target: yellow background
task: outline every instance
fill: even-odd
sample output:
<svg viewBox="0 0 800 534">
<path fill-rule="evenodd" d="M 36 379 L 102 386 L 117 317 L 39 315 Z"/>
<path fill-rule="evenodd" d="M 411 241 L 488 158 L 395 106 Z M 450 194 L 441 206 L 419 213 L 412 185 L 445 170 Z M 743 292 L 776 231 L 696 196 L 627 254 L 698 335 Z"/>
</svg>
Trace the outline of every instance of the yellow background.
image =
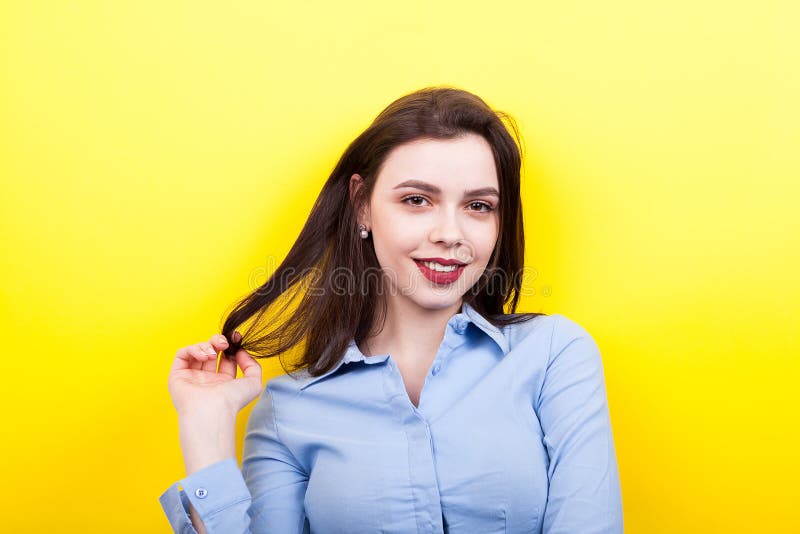
<svg viewBox="0 0 800 534">
<path fill-rule="evenodd" d="M 2 514 L 5 532 L 170 532 L 157 497 L 184 474 L 174 413 L 165 382 L 176 349 L 217 333 L 222 313 L 281 260 L 297 235 L 320 188 L 347 144 L 392 100 L 423 85 L 448 84 L 471 90 L 516 118 L 525 140 L 524 198 L 529 276 L 521 310 L 565 314 L 589 329 L 601 346 L 622 484 L 626 533 L 797 532 L 800 467 L 798 324 L 800 253 L 800 135 L 798 10 L 791 1 L 423 2 L 42 2 L 4 2 L 0 8 L 0 194 L 3 365 Z M 283 371 L 272 359 L 264 363 L 264 380 Z M 239 458 L 248 406 L 237 422 Z"/>
</svg>

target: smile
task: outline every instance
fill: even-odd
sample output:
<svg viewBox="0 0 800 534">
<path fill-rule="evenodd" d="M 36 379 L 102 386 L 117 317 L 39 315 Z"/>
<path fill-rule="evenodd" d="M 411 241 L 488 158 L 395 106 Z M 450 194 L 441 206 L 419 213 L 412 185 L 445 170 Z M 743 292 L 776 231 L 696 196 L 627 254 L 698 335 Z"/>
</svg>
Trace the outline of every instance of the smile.
<svg viewBox="0 0 800 534">
<path fill-rule="evenodd" d="M 431 281 L 437 284 L 451 284 L 457 280 L 463 272 L 465 265 L 461 264 L 453 265 L 442 265 L 436 262 L 415 260 L 416 264 L 424 276 Z"/>
</svg>

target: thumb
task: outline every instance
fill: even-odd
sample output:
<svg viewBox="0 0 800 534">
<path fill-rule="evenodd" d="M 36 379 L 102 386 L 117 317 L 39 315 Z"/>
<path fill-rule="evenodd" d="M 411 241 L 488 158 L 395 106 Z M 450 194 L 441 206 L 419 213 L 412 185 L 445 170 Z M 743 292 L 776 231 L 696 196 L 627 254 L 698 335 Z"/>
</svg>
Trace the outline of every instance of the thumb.
<svg viewBox="0 0 800 534">
<path fill-rule="evenodd" d="M 242 370 L 243 376 L 235 379 L 233 382 L 235 389 L 238 402 L 239 410 L 254 400 L 259 394 L 262 388 L 262 369 L 260 364 L 248 353 L 241 348 L 236 354 L 236 363 Z"/>
<path fill-rule="evenodd" d="M 262 372 L 261 366 L 245 349 L 240 349 L 235 356 L 237 365 L 242 369 L 243 377 L 250 378 L 257 378 L 260 383 Z"/>
</svg>

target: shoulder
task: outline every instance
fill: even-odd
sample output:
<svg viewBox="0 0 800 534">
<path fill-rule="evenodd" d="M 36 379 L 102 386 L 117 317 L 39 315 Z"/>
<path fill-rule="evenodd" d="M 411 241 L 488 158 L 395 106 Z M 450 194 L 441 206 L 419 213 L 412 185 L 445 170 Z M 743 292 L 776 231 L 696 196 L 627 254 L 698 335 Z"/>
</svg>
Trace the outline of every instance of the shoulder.
<svg viewBox="0 0 800 534">
<path fill-rule="evenodd" d="M 576 321 L 562 314 L 553 314 L 551 348 L 556 349 L 562 347 L 566 344 L 580 338 L 592 339 L 591 335 L 587 329 Z"/>
<path fill-rule="evenodd" d="M 284 373 L 268 379 L 265 385 L 265 391 L 268 391 L 270 395 L 291 396 L 297 395 L 308 382 L 314 379 L 310 374 L 307 369 L 302 369 L 297 371 L 292 372 L 292 374 Z"/>
<path fill-rule="evenodd" d="M 264 423 L 269 428 L 277 428 L 279 421 L 284 421 L 290 417 L 297 404 L 291 401 L 300 394 L 303 383 L 310 379 L 306 371 L 296 371 L 290 375 L 286 373 L 269 378 L 264 385 L 253 407 L 249 417 L 248 426 L 252 425 L 256 428 L 262 429 Z"/>
<path fill-rule="evenodd" d="M 571 345 L 576 344 L 592 351 L 597 351 L 597 346 L 594 339 L 588 329 L 572 318 L 563 314 L 557 314 L 538 315 L 526 321 L 501 327 L 501 331 L 508 338 L 510 350 L 521 349 L 525 352 L 535 351 L 549 362 Z"/>
<path fill-rule="evenodd" d="M 545 341 L 548 345 L 552 342 L 554 347 L 579 337 L 591 337 L 588 331 L 576 321 L 562 314 L 541 314 L 533 317 L 525 321 L 500 327 L 500 329 L 509 340 L 511 346 L 524 342 L 536 341 L 540 342 Z M 525 314 L 510 314 L 511 318 Z"/>
<path fill-rule="evenodd" d="M 570 368 L 572 373 L 577 373 L 581 370 L 587 371 L 602 371 L 602 361 L 599 347 L 591 333 L 582 325 L 575 320 L 561 314 L 554 314 L 551 336 L 548 352 L 548 368 L 557 367 L 561 369 Z"/>
</svg>

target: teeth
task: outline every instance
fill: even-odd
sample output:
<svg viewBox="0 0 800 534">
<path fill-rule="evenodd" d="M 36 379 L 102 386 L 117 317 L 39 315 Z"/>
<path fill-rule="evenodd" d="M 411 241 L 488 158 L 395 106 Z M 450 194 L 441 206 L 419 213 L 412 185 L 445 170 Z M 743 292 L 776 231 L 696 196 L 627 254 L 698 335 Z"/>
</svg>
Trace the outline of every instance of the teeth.
<svg viewBox="0 0 800 534">
<path fill-rule="evenodd" d="M 445 266 L 435 262 L 423 261 L 422 263 L 429 268 L 438 272 L 451 272 L 455 270 L 459 265 L 453 265 Z"/>
</svg>

